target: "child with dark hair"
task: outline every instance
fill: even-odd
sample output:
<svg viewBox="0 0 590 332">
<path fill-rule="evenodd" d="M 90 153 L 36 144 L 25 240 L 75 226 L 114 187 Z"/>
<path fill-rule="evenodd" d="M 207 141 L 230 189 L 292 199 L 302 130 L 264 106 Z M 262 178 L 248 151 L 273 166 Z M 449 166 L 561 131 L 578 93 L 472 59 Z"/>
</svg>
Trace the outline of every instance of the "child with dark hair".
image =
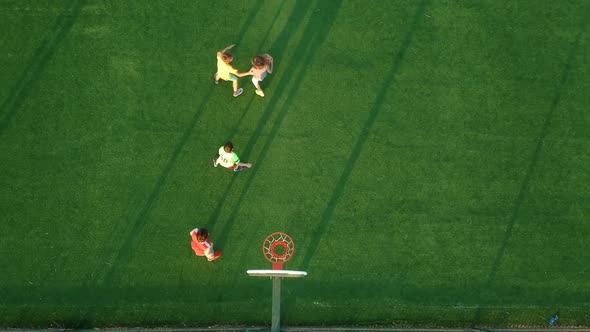
<svg viewBox="0 0 590 332">
<path fill-rule="evenodd" d="M 250 71 L 240 75 L 243 76 L 248 75 L 252 75 L 252 82 L 256 89 L 256 94 L 262 97 L 266 96 L 260 86 L 259 82 L 263 80 L 268 74 L 272 73 L 274 64 L 273 58 L 268 54 L 263 54 L 254 56 L 251 61 L 252 65 Z"/>
<path fill-rule="evenodd" d="M 213 261 L 217 259 L 222 255 L 221 251 L 213 251 L 213 244 L 209 239 L 209 234 L 207 229 L 203 228 L 196 228 L 189 233 L 192 239 L 191 246 L 193 250 L 197 256 L 206 256 L 209 261 Z"/>
<path fill-rule="evenodd" d="M 217 52 L 217 71 L 214 76 L 214 80 L 215 84 L 219 84 L 219 79 L 222 79 L 226 81 L 232 81 L 233 89 L 233 96 L 236 97 L 243 93 L 243 89 L 238 87 L 238 77 L 244 76 L 246 73 L 240 74 L 237 69 L 233 68 L 230 63 L 232 62 L 234 57 L 229 53 L 226 52 L 236 45 L 231 45 Z"/>
<path fill-rule="evenodd" d="M 242 163 L 239 158 L 237 154 L 233 150 L 233 144 L 229 141 L 219 148 L 218 153 L 214 156 L 213 161 L 213 166 L 216 167 L 220 165 L 226 168 L 233 170 L 236 172 L 242 171 L 243 169 L 252 167 L 252 163 Z"/>
</svg>

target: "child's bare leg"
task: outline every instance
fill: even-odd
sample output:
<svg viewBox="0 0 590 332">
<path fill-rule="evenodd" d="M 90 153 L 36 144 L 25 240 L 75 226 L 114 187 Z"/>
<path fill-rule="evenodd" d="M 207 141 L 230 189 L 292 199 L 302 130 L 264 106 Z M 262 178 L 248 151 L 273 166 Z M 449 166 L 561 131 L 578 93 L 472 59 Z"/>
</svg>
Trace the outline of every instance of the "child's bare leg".
<svg viewBox="0 0 590 332">
<path fill-rule="evenodd" d="M 213 257 L 214 253 L 213 248 L 209 248 L 207 249 L 206 249 L 204 253 L 205 253 L 205 255 L 209 260 Z"/>
<path fill-rule="evenodd" d="M 252 80 L 253 85 L 254 85 L 257 90 L 262 91 L 262 90 L 259 84 L 259 80 L 253 77 Z"/>
<path fill-rule="evenodd" d="M 256 94 L 262 97 L 264 97 L 264 93 L 261 88 L 259 84 L 260 81 L 254 77 L 252 78 L 252 82 L 256 89 Z"/>
<path fill-rule="evenodd" d="M 234 169 L 234 172 L 239 172 L 245 169 L 246 168 L 251 168 L 252 166 L 252 164 L 250 163 L 238 163 Z"/>
<path fill-rule="evenodd" d="M 233 82 L 232 81 L 233 89 L 234 93 L 233 96 L 236 97 L 242 94 L 243 90 L 242 88 L 239 88 L 238 84 L 238 80 L 237 76 L 232 76 Z"/>
</svg>

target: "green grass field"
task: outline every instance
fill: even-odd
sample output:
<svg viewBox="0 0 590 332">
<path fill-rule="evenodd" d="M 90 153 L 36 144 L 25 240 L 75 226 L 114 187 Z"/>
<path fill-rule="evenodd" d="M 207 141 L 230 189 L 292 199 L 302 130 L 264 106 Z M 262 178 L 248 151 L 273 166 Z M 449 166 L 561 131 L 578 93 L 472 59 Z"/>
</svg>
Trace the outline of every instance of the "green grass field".
<svg viewBox="0 0 590 332">
<path fill-rule="evenodd" d="M 271 281 L 246 276 L 246 269 L 271 268 L 260 252 L 263 239 L 274 231 L 286 231 L 296 240 L 296 254 L 284 268 L 308 271 L 308 278 L 283 281 L 282 325 L 490 326 L 547 325 L 549 317 L 559 310 L 561 325 L 590 325 L 590 111 L 590 1 L 486 1 L 400 0 L 375 3 L 358 0 L 142 1 L 39 1 L 5 0 L 0 3 L 0 246 L 0 327 L 57 327 L 270 325 Z M 214 86 L 215 52 L 235 42 L 233 65 L 245 72 L 253 55 L 268 52 L 276 58 L 275 72 L 262 82 L 266 98 L 256 96 L 249 78 L 239 80 L 245 94 L 233 99 L 230 82 Z M 207 227 L 223 257 L 212 264 L 193 255 L 188 234 L 195 227 Z M 241 158 L 255 167 L 237 174 L 211 165 L 212 154 L 230 138 Z"/>
</svg>

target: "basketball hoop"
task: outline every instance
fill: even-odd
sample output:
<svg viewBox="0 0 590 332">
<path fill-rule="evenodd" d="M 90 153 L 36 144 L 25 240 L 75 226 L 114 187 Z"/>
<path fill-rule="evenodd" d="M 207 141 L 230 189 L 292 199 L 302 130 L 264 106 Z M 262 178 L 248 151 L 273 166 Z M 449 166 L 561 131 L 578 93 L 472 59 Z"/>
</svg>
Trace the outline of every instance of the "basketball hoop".
<svg viewBox="0 0 590 332">
<path fill-rule="evenodd" d="M 263 243 L 262 250 L 265 257 L 272 265 L 272 270 L 282 270 L 284 264 L 291 259 L 295 251 L 295 247 L 293 239 L 287 234 L 282 232 L 276 232 L 267 236 Z"/>
<path fill-rule="evenodd" d="M 295 247 L 293 239 L 287 234 L 282 232 L 276 232 L 267 236 L 263 243 L 262 247 L 263 255 L 272 265 L 272 270 L 247 270 L 248 276 L 261 277 L 269 277 L 273 280 L 272 301 L 272 319 L 271 332 L 280 332 L 280 287 L 281 279 L 286 278 L 299 278 L 307 276 L 307 272 L 303 271 L 283 270 L 283 264 L 291 259 L 295 251 Z"/>
</svg>

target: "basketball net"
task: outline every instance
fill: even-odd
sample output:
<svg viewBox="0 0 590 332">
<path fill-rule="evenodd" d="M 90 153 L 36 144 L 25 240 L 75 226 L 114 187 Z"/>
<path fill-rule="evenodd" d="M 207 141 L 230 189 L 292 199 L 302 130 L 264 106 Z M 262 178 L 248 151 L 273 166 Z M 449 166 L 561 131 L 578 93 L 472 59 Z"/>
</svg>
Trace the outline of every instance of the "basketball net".
<svg viewBox="0 0 590 332">
<path fill-rule="evenodd" d="M 272 270 L 282 270 L 285 263 L 291 259 L 295 251 L 295 245 L 293 240 L 288 234 L 281 232 L 276 232 L 271 234 L 264 240 L 262 248 L 265 257 L 272 265 Z"/>
</svg>

